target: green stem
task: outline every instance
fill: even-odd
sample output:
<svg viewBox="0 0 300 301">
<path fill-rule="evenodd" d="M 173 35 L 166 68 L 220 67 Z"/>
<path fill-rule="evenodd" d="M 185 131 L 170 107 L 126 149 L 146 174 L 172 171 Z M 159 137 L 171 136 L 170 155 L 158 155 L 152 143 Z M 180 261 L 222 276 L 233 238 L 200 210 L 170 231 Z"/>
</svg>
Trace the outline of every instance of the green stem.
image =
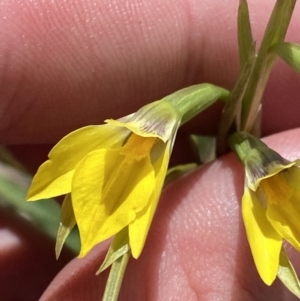
<svg viewBox="0 0 300 301">
<path fill-rule="evenodd" d="M 163 98 L 163 100 L 170 102 L 178 111 L 181 117 L 181 125 L 182 125 L 190 120 L 217 101 L 217 100 L 221 99 L 225 100 L 229 94 L 229 91 L 220 87 L 206 83 L 195 85 L 182 89 Z"/>
<path fill-rule="evenodd" d="M 242 131 L 251 131 L 256 119 L 264 90 L 272 67 L 275 61 L 276 55 L 270 52 L 270 47 L 276 43 L 283 41 L 285 37 L 296 1 L 297 0 L 277 0 L 268 24 L 262 41 L 248 86 L 243 100 L 242 115 Z"/>
<path fill-rule="evenodd" d="M 219 125 L 218 133 L 217 146 L 217 152 L 219 156 L 226 153 L 228 147 L 227 144 L 227 135 L 235 118 L 236 120 L 236 130 L 240 131 L 240 123 L 241 103 L 252 71 L 255 60 L 255 44 L 252 44 L 248 51 L 249 51 L 248 57 L 243 64 L 243 66 L 238 79 L 233 89 L 232 89 L 224 106 Z"/>
<path fill-rule="evenodd" d="M 130 251 L 128 251 L 121 257 L 116 260 L 112 265 L 106 285 L 104 295 L 102 301 L 117 301 L 118 299 L 119 294 L 122 282 L 126 268 L 130 255 Z"/>
</svg>

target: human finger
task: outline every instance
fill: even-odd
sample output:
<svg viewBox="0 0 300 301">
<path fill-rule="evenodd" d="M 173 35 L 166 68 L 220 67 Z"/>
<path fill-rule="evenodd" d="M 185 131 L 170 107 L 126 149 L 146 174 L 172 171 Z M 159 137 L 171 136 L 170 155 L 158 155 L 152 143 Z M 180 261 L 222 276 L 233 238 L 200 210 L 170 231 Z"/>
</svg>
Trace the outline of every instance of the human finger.
<svg viewBox="0 0 300 301">
<path fill-rule="evenodd" d="M 160 98 L 176 90 L 195 83 L 209 82 L 229 88 L 233 86 L 238 74 L 238 55 L 236 35 L 236 16 L 238 1 L 196 1 L 188 0 L 148 1 L 144 0 L 127 2 L 121 0 L 113 2 L 106 0 L 98 3 L 87 0 L 79 2 L 67 1 L 63 2 L 27 1 L 4 1 L 0 9 L 0 58 L 1 89 L 0 102 L 0 142 L 10 144 L 54 143 L 68 132 L 84 125 L 102 123 L 105 118 L 119 117 L 133 112 L 146 103 Z M 299 105 L 297 100 L 299 81 L 295 73 L 281 64 L 275 71 L 265 95 L 264 119 L 263 123 L 264 135 L 300 125 L 297 113 Z M 267 20 L 275 1 L 249 1 L 254 38 L 260 41 Z M 186 127 L 181 132 L 195 131 L 212 133 L 216 131 L 220 110 L 217 106 Z M 289 39 L 297 42 L 300 18 L 299 7 L 296 8 L 288 35 Z"/>
</svg>

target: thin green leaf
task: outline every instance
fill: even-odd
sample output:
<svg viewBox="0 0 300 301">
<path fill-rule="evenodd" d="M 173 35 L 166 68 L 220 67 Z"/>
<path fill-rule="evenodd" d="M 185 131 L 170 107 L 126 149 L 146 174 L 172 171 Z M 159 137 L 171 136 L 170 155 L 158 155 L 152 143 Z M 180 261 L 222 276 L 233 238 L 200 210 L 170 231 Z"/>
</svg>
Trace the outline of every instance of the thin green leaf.
<svg viewBox="0 0 300 301">
<path fill-rule="evenodd" d="M 192 147 L 200 163 L 207 163 L 213 161 L 216 157 L 216 137 L 212 136 L 192 135 L 189 136 Z"/>
<path fill-rule="evenodd" d="M 26 173 L 26 170 L 24 166 L 15 158 L 7 148 L 1 145 L 0 146 L 0 161 L 5 164 L 8 165 L 16 170 L 18 170 L 24 173 Z"/>
<path fill-rule="evenodd" d="M 281 42 L 283 43 L 278 43 L 273 46 L 271 50 L 281 57 L 285 62 L 299 73 L 300 73 L 300 45 L 298 44 L 291 43 L 285 42 Z"/>
<path fill-rule="evenodd" d="M 189 173 L 195 169 L 196 169 L 198 165 L 195 163 L 188 163 L 190 164 L 178 165 L 169 169 L 165 178 L 164 185 L 165 186 L 174 181 Z"/>
<path fill-rule="evenodd" d="M 293 294 L 299 298 L 300 298 L 300 285 L 299 280 L 295 271 L 283 247 L 280 254 L 280 257 L 279 268 L 277 276 L 282 282 Z"/>
<path fill-rule="evenodd" d="M 248 5 L 246 0 L 240 0 L 240 2 L 238 12 L 238 42 L 239 48 L 240 66 L 241 70 L 247 61 L 249 56 L 249 51 L 253 44 L 254 44 L 251 27 L 249 14 Z"/>
<path fill-rule="evenodd" d="M 130 250 L 128 232 L 128 228 L 126 227 L 115 236 L 113 242 L 112 242 L 105 258 L 102 264 L 96 273 L 96 275 L 98 275 L 110 266 L 121 257 Z"/>
<path fill-rule="evenodd" d="M 0 206 L 7 207 L 28 220 L 40 231 L 54 239 L 56 237 L 57 229 L 57 225 L 59 224 L 60 206 L 55 200 L 51 199 L 33 203 L 26 202 L 26 197 L 31 178 L 27 173 L 9 166 L 0 162 Z M 79 247 L 78 231 L 73 231 L 65 245 L 76 253 L 78 253 Z"/>
<path fill-rule="evenodd" d="M 287 29 L 289 25 L 296 1 L 297 0 L 277 0 L 269 21 L 261 44 L 249 83 L 242 102 L 242 123 L 241 130 L 250 132 L 256 119 L 264 90 L 270 74 L 270 72 L 275 61 L 276 55 L 274 52 L 270 52 L 270 48 L 276 43 L 284 41 Z"/>
</svg>

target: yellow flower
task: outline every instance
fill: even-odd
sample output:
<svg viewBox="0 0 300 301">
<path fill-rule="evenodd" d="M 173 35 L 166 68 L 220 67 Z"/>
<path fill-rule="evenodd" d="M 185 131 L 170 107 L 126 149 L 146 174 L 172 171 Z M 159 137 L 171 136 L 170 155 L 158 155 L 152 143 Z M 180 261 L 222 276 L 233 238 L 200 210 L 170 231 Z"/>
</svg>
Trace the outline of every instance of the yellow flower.
<svg viewBox="0 0 300 301">
<path fill-rule="evenodd" d="M 174 139 L 181 120 L 179 112 L 168 102 L 162 100 L 145 106 L 134 114 L 117 120 L 106 120 L 107 125 L 88 126 L 75 131 L 63 138 L 50 152 L 49 159 L 39 169 L 34 178 L 28 194 L 28 199 L 32 201 L 71 193 L 72 204 L 81 239 L 81 251 L 79 256 L 84 256 L 98 243 L 116 234 L 128 225 L 130 247 L 135 258 L 139 257 L 144 245 L 163 185 Z"/>
<path fill-rule="evenodd" d="M 267 285 L 271 285 L 277 276 L 284 282 L 281 276 L 283 270 L 281 268 L 286 260 L 286 255 L 283 248 L 283 240 L 289 242 L 296 250 L 300 251 L 300 170 L 298 160 L 291 162 L 283 158 L 277 153 L 269 148 L 261 141 L 257 138 L 245 133 L 238 133 L 231 136 L 231 145 L 245 166 L 246 174 L 244 194 L 242 200 L 242 213 L 248 239 L 256 267 L 262 279 Z M 288 272 L 292 273 L 292 267 L 290 264 Z M 298 283 L 297 281 L 289 279 L 289 282 L 294 281 Z"/>
<path fill-rule="evenodd" d="M 191 119 L 220 98 L 226 99 L 229 93 L 226 89 L 209 84 L 200 84 L 185 88 L 167 96 L 161 100 L 149 104 L 143 107 L 135 113 L 117 120 L 106 120 L 106 125 L 89 126 L 76 130 L 65 137 L 49 152 L 49 160 L 42 165 L 33 179 L 28 195 L 28 200 L 32 201 L 66 194 L 62 207 L 61 222 L 57 237 L 56 252 L 57 258 L 66 237 L 77 222 L 79 230 L 81 243 L 80 257 L 84 256 L 98 243 L 117 234 L 128 232 L 130 246 L 133 257 L 138 258 L 142 251 L 164 182 L 171 152 L 178 127 Z"/>
</svg>

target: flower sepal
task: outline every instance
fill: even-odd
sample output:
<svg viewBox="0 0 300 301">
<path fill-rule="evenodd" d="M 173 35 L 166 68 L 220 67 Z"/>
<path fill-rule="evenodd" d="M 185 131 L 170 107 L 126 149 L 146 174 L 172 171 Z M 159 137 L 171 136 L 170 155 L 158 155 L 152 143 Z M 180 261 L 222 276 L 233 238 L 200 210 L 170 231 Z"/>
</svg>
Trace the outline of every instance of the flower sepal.
<svg viewBox="0 0 300 301">
<path fill-rule="evenodd" d="M 72 205 L 71 194 L 67 194 L 65 197 L 61 207 L 60 225 L 59 226 L 56 238 L 55 250 L 56 258 L 57 259 L 59 258 L 62 248 L 67 238 L 76 224 L 76 222 Z"/>
<path fill-rule="evenodd" d="M 128 227 L 125 227 L 125 228 L 115 235 L 115 236 L 112 241 L 108 250 L 105 258 L 99 269 L 97 270 L 96 275 L 98 275 L 112 265 L 112 264 L 126 253 L 130 251 L 129 238 L 128 231 Z"/>
<path fill-rule="evenodd" d="M 297 275 L 294 268 L 291 263 L 286 253 L 284 248 L 282 248 L 280 254 L 279 267 L 277 275 L 278 277 L 285 286 L 296 296 L 300 299 L 300 283 Z"/>
<path fill-rule="evenodd" d="M 245 166 L 246 172 L 246 186 L 250 188 L 251 190 L 256 191 L 257 188 L 262 180 L 271 177 L 276 174 L 285 169 L 287 169 L 295 165 L 299 165 L 299 159 L 292 162 L 284 158 L 279 154 L 270 148 L 258 138 L 248 133 L 244 132 L 238 132 L 231 135 L 229 139 L 229 143 L 232 149 L 235 153 L 241 162 Z"/>
</svg>

